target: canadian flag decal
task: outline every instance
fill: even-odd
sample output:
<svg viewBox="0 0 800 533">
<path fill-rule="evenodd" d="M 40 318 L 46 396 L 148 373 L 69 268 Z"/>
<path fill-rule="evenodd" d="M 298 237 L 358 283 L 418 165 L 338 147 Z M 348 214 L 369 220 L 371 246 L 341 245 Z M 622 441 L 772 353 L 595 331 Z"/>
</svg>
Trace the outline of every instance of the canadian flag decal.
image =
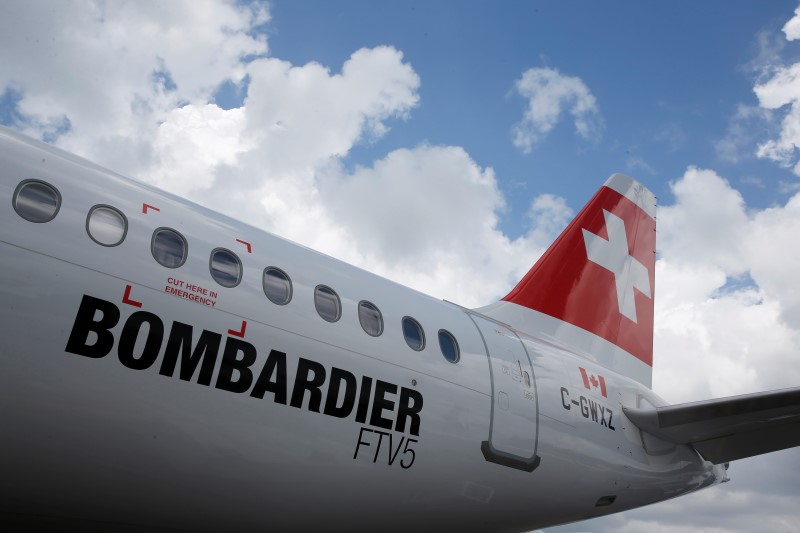
<svg viewBox="0 0 800 533">
<path fill-rule="evenodd" d="M 580 366 L 579 368 L 585 389 L 595 392 L 599 389 L 599 391 L 602 396 L 607 398 L 607 392 L 605 380 L 603 376 L 598 374 L 596 375 L 587 373 L 586 369 Z"/>
</svg>

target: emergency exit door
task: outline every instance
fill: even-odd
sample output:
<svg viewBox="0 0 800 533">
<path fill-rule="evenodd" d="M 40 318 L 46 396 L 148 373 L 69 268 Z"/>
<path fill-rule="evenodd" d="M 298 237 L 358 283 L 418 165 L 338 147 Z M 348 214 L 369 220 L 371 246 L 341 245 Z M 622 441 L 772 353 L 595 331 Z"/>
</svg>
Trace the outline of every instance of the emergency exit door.
<svg viewBox="0 0 800 533">
<path fill-rule="evenodd" d="M 482 335 L 489 360 L 492 388 L 491 421 L 488 439 L 481 444 L 481 449 L 487 461 L 530 472 L 538 465 L 539 459 L 536 454 L 538 431 L 538 408 L 535 379 L 531 362 L 525 347 L 517 335 L 507 327 L 476 315 L 470 315 Z"/>
</svg>

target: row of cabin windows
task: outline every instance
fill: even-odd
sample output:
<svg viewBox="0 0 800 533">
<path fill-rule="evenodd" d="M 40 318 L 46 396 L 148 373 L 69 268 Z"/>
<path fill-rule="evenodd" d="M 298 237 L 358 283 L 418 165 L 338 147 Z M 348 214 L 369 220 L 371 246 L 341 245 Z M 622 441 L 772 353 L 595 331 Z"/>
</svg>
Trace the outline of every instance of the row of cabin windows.
<svg viewBox="0 0 800 533">
<path fill-rule="evenodd" d="M 40 180 L 24 180 L 16 188 L 13 199 L 14 210 L 24 219 L 36 223 L 45 223 L 54 219 L 61 207 L 61 196 L 57 189 Z M 101 246 L 112 247 L 121 244 L 127 235 L 128 223 L 126 216 L 118 209 L 110 205 L 98 204 L 90 209 L 86 223 L 86 230 L 90 238 Z M 184 264 L 188 255 L 188 244 L 186 239 L 174 229 L 163 227 L 154 230 L 151 242 L 151 252 L 154 259 L 165 268 L 179 268 Z M 235 287 L 241 282 L 243 273 L 242 263 L 236 254 L 224 248 L 216 248 L 210 253 L 209 268 L 212 278 L 220 285 L 229 288 Z M 287 305 L 292 299 L 292 281 L 282 269 L 270 266 L 263 271 L 262 280 L 263 289 L 267 298 L 276 305 Z M 318 285 L 314 291 L 314 303 L 319 316 L 327 322 L 336 322 L 341 318 L 342 310 L 341 300 L 333 289 L 325 285 Z M 361 327 L 369 336 L 378 337 L 384 332 L 383 316 L 377 306 L 363 299 L 358 305 L 358 316 Z M 405 341 L 412 350 L 421 351 L 425 346 L 425 336 L 423 328 L 414 318 L 407 316 L 402 319 L 402 330 Z M 455 363 L 461 358 L 457 342 L 452 334 L 445 330 L 439 330 L 438 337 L 441 352 L 449 362 Z"/>
</svg>

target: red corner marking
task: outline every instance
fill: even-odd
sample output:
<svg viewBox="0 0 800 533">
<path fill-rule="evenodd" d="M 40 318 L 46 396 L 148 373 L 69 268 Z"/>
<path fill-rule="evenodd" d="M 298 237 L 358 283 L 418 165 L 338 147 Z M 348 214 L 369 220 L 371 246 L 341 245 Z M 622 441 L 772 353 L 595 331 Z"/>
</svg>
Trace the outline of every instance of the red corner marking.
<svg viewBox="0 0 800 533">
<path fill-rule="evenodd" d="M 157 212 L 161 211 L 160 210 L 160 209 L 154 206 L 144 203 L 143 202 L 142 213 L 147 214 L 148 209 L 151 209 Z"/>
<path fill-rule="evenodd" d="M 243 338 L 245 335 L 246 328 L 247 324 L 247 322 L 243 320 L 239 331 L 229 329 L 228 332 L 229 335 L 235 336 Z"/>
<path fill-rule="evenodd" d="M 247 247 L 247 251 L 248 253 L 252 253 L 252 248 L 250 243 L 246 241 L 244 241 L 240 239 L 236 239 L 236 241 L 243 244 Z"/>
<path fill-rule="evenodd" d="M 132 289 L 132 285 L 126 285 L 126 287 L 122 301 L 124 303 L 136 307 L 142 307 L 142 303 L 134 300 L 130 299 L 130 294 Z"/>
</svg>

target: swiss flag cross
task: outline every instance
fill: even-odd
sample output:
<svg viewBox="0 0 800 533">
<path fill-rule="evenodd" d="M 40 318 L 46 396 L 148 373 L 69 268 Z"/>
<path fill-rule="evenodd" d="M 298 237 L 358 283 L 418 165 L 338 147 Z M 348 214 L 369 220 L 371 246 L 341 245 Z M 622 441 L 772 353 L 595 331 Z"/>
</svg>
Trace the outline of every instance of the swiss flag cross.
<svg viewBox="0 0 800 533">
<path fill-rule="evenodd" d="M 513 290 L 503 299 L 538 311 L 571 324 L 605 339 L 652 367 L 655 264 L 655 219 L 636 203 L 637 184 L 633 184 L 627 197 L 610 186 L 603 186 Z"/>
<path fill-rule="evenodd" d="M 596 375 L 587 373 L 587 371 L 582 367 L 579 368 L 585 388 L 591 391 L 596 391 L 599 389 L 601 395 L 607 398 L 607 393 L 605 380 L 603 376 L 598 374 Z"/>
</svg>

